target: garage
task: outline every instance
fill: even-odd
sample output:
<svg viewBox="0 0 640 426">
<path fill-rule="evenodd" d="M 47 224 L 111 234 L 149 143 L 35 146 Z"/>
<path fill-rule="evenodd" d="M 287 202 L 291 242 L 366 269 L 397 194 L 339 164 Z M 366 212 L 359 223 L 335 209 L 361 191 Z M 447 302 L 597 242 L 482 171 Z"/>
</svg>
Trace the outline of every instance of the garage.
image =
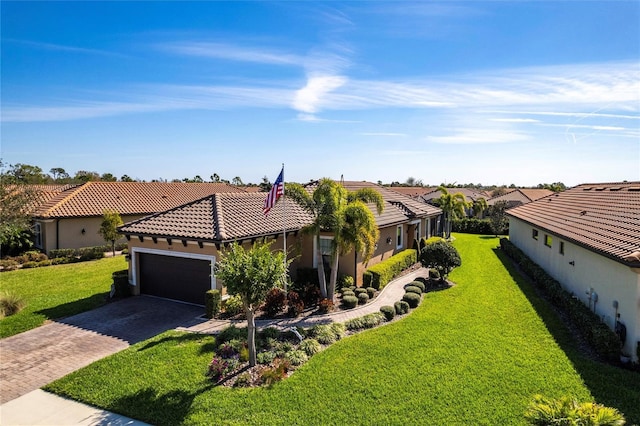
<svg viewBox="0 0 640 426">
<path fill-rule="evenodd" d="M 204 304 L 204 293 L 212 288 L 212 260 L 207 258 L 195 258 L 191 256 L 187 257 L 172 253 L 172 255 L 148 253 L 137 253 L 137 260 L 139 271 L 139 277 L 140 293 L 202 305 Z"/>
</svg>

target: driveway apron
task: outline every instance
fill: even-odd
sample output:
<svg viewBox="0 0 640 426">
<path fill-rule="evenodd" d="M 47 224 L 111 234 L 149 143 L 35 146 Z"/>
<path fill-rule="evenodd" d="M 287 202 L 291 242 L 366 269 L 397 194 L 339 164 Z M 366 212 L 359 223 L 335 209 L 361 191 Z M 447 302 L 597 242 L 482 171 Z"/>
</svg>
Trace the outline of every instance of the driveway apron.
<svg viewBox="0 0 640 426">
<path fill-rule="evenodd" d="M 133 344 L 149 338 L 167 330 L 179 327 L 189 327 L 204 321 L 199 318 L 204 312 L 202 307 L 185 304 L 147 296 L 137 296 L 110 303 L 97 309 L 50 323 L 29 331 L 0 340 L 0 405 L 43 386 L 97 360 L 124 349 Z"/>
</svg>

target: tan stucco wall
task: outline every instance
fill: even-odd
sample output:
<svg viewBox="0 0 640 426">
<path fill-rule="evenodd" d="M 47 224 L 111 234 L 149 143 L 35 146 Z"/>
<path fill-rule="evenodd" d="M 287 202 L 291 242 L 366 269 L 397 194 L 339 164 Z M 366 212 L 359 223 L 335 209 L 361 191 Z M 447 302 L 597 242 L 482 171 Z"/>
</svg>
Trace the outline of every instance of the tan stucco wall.
<svg viewBox="0 0 640 426">
<path fill-rule="evenodd" d="M 589 301 L 589 292 L 593 291 L 599 296 L 595 306 L 595 311 L 610 328 L 614 328 L 616 311 L 612 304 L 617 301 L 620 320 L 627 328 L 627 337 L 623 351 L 635 355 L 637 342 L 640 341 L 640 274 L 627 266 L 562 239 L 540 228 L 536 228 L 511 216 L 510 221 L 510 240 L 528 256 L 554 278 L 560 282 L 566 290 L 571 292 L 593 310 L 593 303 Z M 544 244 L 545 234 L 552 235 L 552 246 L 548 247 Z M 539 230 L 538 241 L 531 237 L 534 228 Z M 560 241 L 564 242 L 564 256 L 559 253 Z M 638 353 L 634 357 L 638 361 Z"/>
<path fill-rule="evenodd" d="M 39 220 L 34 221 L 41 224 L 43 239 L 43 245 L 42 249 L 48 254 L 52 249 L 75 248 L 101 246 L 107 244 L 98 232 L 102 221 L 102 217 L 88 217 L 84 218 L 72 218 Z M 122 216 L 123 222 L 126 223 L 144 217 L 144 215 L 137 215 L 133 216 Z M 116 241 L 119 243 L 127 242 L 124 236 Z M 83 228 L 85 232 L 82 233 Z"/>
</svg>

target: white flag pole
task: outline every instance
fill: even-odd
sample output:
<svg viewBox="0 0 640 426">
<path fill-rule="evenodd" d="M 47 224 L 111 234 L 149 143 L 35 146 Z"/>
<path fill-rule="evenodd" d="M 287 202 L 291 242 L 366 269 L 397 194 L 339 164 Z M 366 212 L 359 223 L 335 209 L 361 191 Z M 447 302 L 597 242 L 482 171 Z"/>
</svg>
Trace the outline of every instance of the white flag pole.
<svg viewBox="0 0 640 426">
<path fill-rule="evenodd" d="M 284 167 L 284 163 L 282 163 L 282 178 L 283 192 L 282 196 L 283 208 L 283 241 L 284 261 L 285 271 L 287 268 L 287 245 L 286 222 L 286 211 L 285 188 L 285 180 Z M 287 277 L 285 277 L 284 286 L 284 290 L 286 294 L 287 291 Z"/>
</svg>

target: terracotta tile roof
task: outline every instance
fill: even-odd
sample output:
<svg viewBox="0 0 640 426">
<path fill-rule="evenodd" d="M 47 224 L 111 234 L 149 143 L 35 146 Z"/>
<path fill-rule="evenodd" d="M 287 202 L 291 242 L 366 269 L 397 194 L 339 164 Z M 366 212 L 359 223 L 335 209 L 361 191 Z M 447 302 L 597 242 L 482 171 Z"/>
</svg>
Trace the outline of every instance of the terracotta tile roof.
<svg viewBox="0 0 640 426">
<path fill-rule="evenodd" d="M 102 216 L 105 209 L 113 209 L 122 215 L 149 214 L 170 209 L 215 193 L 230 192 L 245 192 L 241 189 L 224 183 L 173 183 L 153 182 L 149 183 L 141 182 L 88 182 L 56 194 L 45 203 L 36 211 L 35 216 L 39 218 L 60 218 Z"/>
<path fill-rule="evenodd" d="M 624 183 L 584 184 L 567 190 L 509 210 L 507 214 L 603 255 L 633 266 L 640 266 L 640 182 L 626 182 Z"/>
<path fill-rule="evenodd" d="M 454 194 L 460 192 L 465 196 L 466 201 L 474 201 L 480 198 L 485 198 L 486 201 L 491 196 L 485 191 L 467 188 L 446 188 L 450 194 Z M 442 195 L 442 192 L 436 188 L 430 192 L 420 197 L 427 203 L 433 199 L 438 198 Z"/>
<path fill-rule="evenodd" d="M 152 215 L 123 225 L 119 229 L 122 234 L 163 237 L 214 242 L 220 243 L 282 233 L 284 229 L 297 231 L 312 221 L 312 217 L 289 198 L 280 199 L 265 218 L 262 208 L 268 193 L 218 193 L 170 210 Z"/>
<path fill-rule="evenodd" d="M 492 198 L 486 201 L 488 205 L 492 205 L 499 201 L 505 201 L 509 202 L 513 204 L 524 204 L 554 194 L 554 192 L 550 190 L 546 189 L 528 189 L 515 189 L 506 193 Z"/>
<path fill-rule="evenodd" d="M 401 193 L 401 194 L 415 198 L 433 191 L 436 188 L 430 187 L 408 187 L 392 186 L 388 188 L 394 191 Z"/>
<path fill-rule="evenodd" d="M 365 181 L 345 181 L 341 183 L 348 191 L 356 191 L 362 188 L 371 188 L 379 192 L 384 200 L 385 206 L 382 214 L 378 215 L 374 205 L 369 206 L 376 218 L 376 222 L 379 227 L 384 227 L 405 222 L 415 218 L 420 218 L 440 215 L 441 211 L 439 208 L 432 206 L 395 191 L 393 189 Z M 317 182 L 306 185 L 306 189 L 313 190 Z"/>
</svg>

